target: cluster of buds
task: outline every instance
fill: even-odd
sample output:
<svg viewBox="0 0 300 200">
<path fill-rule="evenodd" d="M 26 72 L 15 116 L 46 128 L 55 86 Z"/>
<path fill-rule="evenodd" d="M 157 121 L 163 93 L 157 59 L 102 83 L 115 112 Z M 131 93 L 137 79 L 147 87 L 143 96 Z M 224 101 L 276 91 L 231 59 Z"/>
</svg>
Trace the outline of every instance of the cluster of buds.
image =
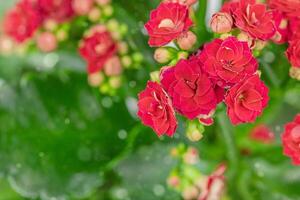
<svg viewBox="0 0 300 200">
<path fill-rule="evenodd" d="M 255 122 L 267 106 L 269 100 L 267 87 L 261 79 L 255 52 L 262 50 L 268 40 L 272 39 L 276 32 L 272 11 L 267 9 L 267 5 L 250 0 L 242 0 L 225 3 L 220 12 L 213 15 L 210 24 L 211 28 L 215 33 L 216 38 L 212 41 L 205 44 L 201 47 L 197 47 L 197 36 L 192 32 L 193 18 L 191 5 L 176 1 L 169 1 L 161 3 L 151 14 L 150 20 L 144 25 L 149 35 L 149 45 L 157 48 L 154 54 L 154 59 L 163 65 L 153 80 L 148 82 L 147 87 L 139 96 L 138 115 L 144 124 L 153 128 L 158 136 L 164 135 L 173 136 L 177 127 L 176 113 L 181 114 L 189 120 L 198 120 L 198 123 L 208 126 L 214 124 L 214 115 L 218 105 L 222 103 L 226 104 L 228 117 L 234 125 Z M 191 133 L 187 136 L 191 138 Z"/>
<path fill-rule="evenodd" d="M 142 57 L 140 53 L 133 51 L 125 41 L 128 28 L 126 24 L 119 23 L 113 16 L 114 9 L 111 4 L 111 0 L 21 0 L 12 9 L 7 12 L 4 19 L 3 28 L 5 35 L 1 36 L 0 45 L 0 49 L 1 53 L 11 53 L 15 45 L 21 46 L 25 48 L 33 45 L 38 48 L 41 52 L 47 53 L 52 52 L 59 48 L 64 48 L 66 43 L 72 43 L 74 39 L 77 46 L 79 36 L 83 38 L 79 41 L 79 52 L 83 59 L 87 61 L 88 83 L 94 87 L 99 87 L 101 92 L 105 94 L 114 95 L 122 83 L 123 69 L 132 68 L 136 68 L 141 65 Z M 76 29 L 76 34 L 73 30 Z"/>
<path fill-rule="evenodd" d="M 225 179 L 224 174 L 226 169 L 225 165 L 221 164 L 214 172 L 209 175 L 204 175 L 198 167 L 199 161 L 199 155 L 197 149 L 191 147 L 187 147 L 181 144 L 179 146 L 171 150 L 171 155 L 173 158 L 178 160 L 177 165 L 171 172 L 167 180 L 168 186 L 181 194 L 184 200 L 222 200 L 225 196 Z"/>
</svg>

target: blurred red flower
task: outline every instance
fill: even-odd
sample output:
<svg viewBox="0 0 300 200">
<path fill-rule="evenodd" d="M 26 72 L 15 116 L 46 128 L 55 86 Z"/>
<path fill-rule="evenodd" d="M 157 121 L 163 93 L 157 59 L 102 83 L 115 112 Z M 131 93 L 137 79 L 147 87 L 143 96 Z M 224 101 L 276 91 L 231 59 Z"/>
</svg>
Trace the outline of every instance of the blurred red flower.
<svg viewBox="0 0 300 200">
<path fill-rule="evenodd" d="M 11 10 L 7 12 L 4 18 L 3 24 L 4 28 L 4 32 L 19 43 L 23 42 L 27 39 L 31 38 L 40 25 L 42 20 L 41 19 L 41 15 L 30 0 L 22 0 Z"/>
<path fill-rule="evenodd" d="M 147 30 L 150 37 L 149 42 L 148 42 L 150 46 L 162 46 L 167 44 L 173 40 L 178 38 L 181 34 L 187 31 L 191 27 L 192 23 L 191 19 L 189 17 L 189 11 L 187 6 L 177 3 L 161 3 L 157 9 L 152 11 L 151 14 L 150 19 L 145 25 L 146 30 Z"/>
<path fill-rule="evenodd" d="M 269 98 L 268 95 L 268 89 L 265 85 L 260 79 L 258 75 L 255 75 L 237 84 L 229 90 L 225 98 L 225 102 L 227 106 L 227 113 L 232 123 L 235 125 L 242 123 L 247 123 L 254 122 L 259 115 L 261 114 L 263 109 L 267 106 Z"/>
<path fill-rule="evenodd" d="M 62 22 L 69 19 L 70 18 L 74 15 L 74 12 L 72 6 L 72 0 L 37 0 L 38 5 L 44 17 L 48 19 L 48 18 L 56 20 L 58 22 Z"/>
<path fill-rule="evenodd" d="M 286 124 L 284 133 L 282 135 L 283 150 L 284 154 L 292 159 L 293 164 L 298 165 L 300 165 L 300 116 L 299 114 L 295 117 L 294 121 Z"/>
<path fill-rule="evenodd" d="M 94 73 L 99 71 L 102 70 L 107 60 L 115 55 L 117 51 L 117 46 L 115 42 L 112 38 L 110 33 L 104 28 L 101 30 L 97 30 L 95 29 L 83 39 L 82 43 L 81 43 L 79 51 L 82 57 L 87 61 L 88 65 L 88 73 Z"/>
<path fill-rule="evenodd" d="M 146 89 L 139 94 L 138 109 L 139 107 L 138 113 L 137 113 L 139 117 L 145 125 L 151 127 L 155 131 L 158 136 L 166 135 L 170 137 L 174 135 L 177 127 L 177 122 L 174 109 L 173 109 L 171 101 L 167 94 L 159 84 L 155 82 L 148 82 Z"/>
<path fill-rule="evenodd" d="M 253 140 L 261 142 L 266 144 L 270 144 L 270 143 L 274 142 L 275 138 L 275 136 L 274 134 L 266 125 L 262 124 L 257 126 L 251 131 L 250 136 L 250 138 Z"/>
</svg>

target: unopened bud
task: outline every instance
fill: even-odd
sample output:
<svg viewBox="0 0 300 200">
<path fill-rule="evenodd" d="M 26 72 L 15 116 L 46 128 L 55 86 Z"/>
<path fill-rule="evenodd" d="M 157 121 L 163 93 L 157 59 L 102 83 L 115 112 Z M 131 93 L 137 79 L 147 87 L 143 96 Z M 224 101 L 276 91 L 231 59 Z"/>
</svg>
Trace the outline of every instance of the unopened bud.
<svg viewBox="0 0 300 200">
<path fill-rule="evenodd" d="M 14 49 L 14 45 L 15 47 L 13 40 L 9 37 L 2 35 L 0 37 L 0 53 L 3 54 L 8 55 L 12 53 Z"/>
<path fill-rule="evenodd" d="M 88 14 L 88 17 L 90 21 L 95 22 L 99 20 L 101 16 L 101 10 L 100 12 L 99 8 L 95 7 L 93 8 L 92 8 Z"/>
<path fill-rule="evenodd" d="M 95 87 L 99 87 L 104 80 L 104 77 L 102 73 L 98 72 L 90 74 L 88 76 L 88 82 L 90 86 Z"/>
<path fill-rule="evenodd" d="M 109 80 L 109 84 L 113 89 L 117 89 L 120 88 L 120 87 L 122 83 L 122 78 L 119 76 L 114 76 L 116 77 L 111 77 Z"/>
<path fill-rule="evenodd" d="M 300 68 L 296 67 L 291 67 L 290 70 L 290 74 L 289 72 L 290 76 L 291 77 L 295 79 L 300 81 Z"/>
<path fill-rule="evenodd" d="M 103 8 L 103 14 L 108 17 L 110 17 L 113 13 L 113 7 L 109 5 L 105 5 Z"/>
<path fill-rule="evenodd" d="M 255 50 L 261 51 L 262 50 L 266 47 L 267 43 L 266 41 L 258 40 L 256 40 L 255 43 Z"/>
<path fill-rule="evenodd" d="M 189 140 L 193 142 L 196 142 L 202 139 L 203 138 L 203 134 L 205 130 L 204 126 L 199 123 L 200 122 L 194 121 L 189 121 L 188 124 L 187 128 L 186 135 Z"/>
<path fill-rule="evenodd" d="M 102 6 L 110 4 L 111 0 L 95 0 L 98 5 Z"/>
<path fill-rule="evenodd" d="M 210 26 L 213 32 L 221 34 L 223 33 L 227 33 L 231 31 L 233 26 L 233 19 L 231 15 L 227 13 L 223 12 L 219 12 L 215 14 L 214 14 L 210 22 Z"/>
<path fill-rule="evenodd" d="M 94 3 L 93 0 L 73 0 L 72 5 L 74 12 L 79 15 L 85 15 L 89 13 L 89 12 L 92 8 Z"/>
<path fill-rule="evenodd" d="M 107 76 L 116 76 L 121 74 L 122 72 L 122 68 L 120 60 L 118 56 L 115 56 L 107 60 L 104 66 L 104 71 Z"/>
<path fill-rule="evenodd" d="M 37 45 L 39 49 L 43 52 L 50 52 L 56 49 L 57 47 L 57 40 L 54 34 L 53 34 L 49 32 L 43 32 L 45 33 L 41 33 L 37 38 Z"/>
<path fill-rule="evenodd" d="M 59 30 L 58 32 L 57 30 L 56 37 L 58 41 L 65 41 L 68 37 L 68 33 L 64 30 Z"/>
<path fill-rule="evenodd" d="M 197 163 L 199 159 L 199 154 L 197 149 L 192 147 L 189 147 L 187 151 L 183 156 L 184 162 L 187 164 L 193 165 Z"/>
<path fill-rule="evenodd" d="M 167 181 L 167 184 L 171 187 L 175 188 L 179 186 L 180 184 L 180 178 L 178 176 L 174 175 L 172 176 L 170 176 Z"/>
<path fill-rule="evenodd" d="M 126 42 L 119 42 L 118 45 L 118 52 L 121 54 L 127 54 L 128 52 L 128 46 Z"/>
<path fill-rule="evenodd" d="M 173 54 L 172 54 L 170 50 L 172 48 L 168 48 L 162 47 L 157 49 L 156 48 L 154 55 L 154 59 L 159 63 L 164 64 L 170 62 L 172 59 Z"/>
<path fill-rule="evenodd" d="M 187 188 L 183 191 L 182 195 L 184 199 L 185 200 L 192 200 L 197 199 L 198 195 L 199 195 L 199 191 L 196 186 L 191 186 Z"/>
<path fill-rule="evenodd" d="M 243 32 L 241 32 L 237 37 L 239 41 L 247 42 L 249 47 L 252 49 L 254 48 L 255 44 L 255 40 L 253 38 L 249 37 L 249 35 L 247 33 Z"/>
<path fill-rule="evenodd" d="M 197 41 L 197 37 L 196 36 L 193 32 L 189 31 L 188 32 L 181 35 L 177 40 L 177 42 L 179 46 L 182 50 L 189 50 L 195 45 Z"/>
<path fill-rule="evenodd" d="M 150 77 L 151 81 L 156 82 L 160 82 L 160 72 L 159 71 L 155 71 L 150 73 Z"/>
<path fill-rule="evenodd" d="M 44 23 L 44 27 L 47 31 L 51 31 L 51 32 L 55 30 L 56 29 L 58 25 L 56 21 L 52 19 L 46 19 Z"/>
<path fill-rule="evenodd" d="M 124 56 L 121 58 L 121 62 L 122 64 L 125 68 L 129 68 L 132 64 L 132 58 L 131 60 L 130 56 Z"/>
</svg>

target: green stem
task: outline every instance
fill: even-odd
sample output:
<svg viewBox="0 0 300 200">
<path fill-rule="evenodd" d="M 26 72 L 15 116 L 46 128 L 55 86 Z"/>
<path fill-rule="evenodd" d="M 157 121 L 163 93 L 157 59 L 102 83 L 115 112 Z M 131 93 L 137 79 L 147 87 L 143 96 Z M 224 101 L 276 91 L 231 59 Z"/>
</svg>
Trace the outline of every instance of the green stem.
<svg viewBox="0 0 300 200">
<path fill-rule="evenodd" d="M 233 180 L 237 173 L 238 163 L 238 154 L 235 140 L 233 134 L 233 130 L 231 125 L 226 114 L 226 112 L 222 111 L 224 112 L 220 112 L 217 116 L 217 120 L 221 129 L 220 133 L 221 133 L 225 143 L 227 150 L 227 157 L 229 162 L 230 168 L 228 176 L 230 180 Z"/>
</svg>

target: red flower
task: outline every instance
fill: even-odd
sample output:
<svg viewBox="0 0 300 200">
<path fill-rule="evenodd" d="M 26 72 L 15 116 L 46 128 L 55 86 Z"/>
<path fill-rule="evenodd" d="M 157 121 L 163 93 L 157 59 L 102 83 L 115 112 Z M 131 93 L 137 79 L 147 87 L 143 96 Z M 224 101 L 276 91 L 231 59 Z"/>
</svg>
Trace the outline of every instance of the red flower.
<svg viewBox="0 0 300 200">
<path fill-rule="evenodd" d="M 258 68 L 258 64 L 256 60 L 253 56 L 251 51 L 247 43 L 239 41 L 234 37 L 230 37 L 225 40 L 217 39 L 210 43 L 205 45 L 203 51 L 199 55 L 199 59 L 203 64 L 203 70 L 213 79 L 215 83 L 221 87 L 231 86 L 241 81 L 241 80 L 254 74 Z"/>
<path fill-rule="evenodd" d="M 290 40 L 289 46 L 286 52 L 286 54 L 289 60 L 293 67 L 297 67 L 300 68 L 300 38 L 296 38 L 291 41 Z"/>
<path fill-rule="evenodd" d="M 289 41 L 297 38 L 299 39 L 300 37 L 300 19 L 298 18 L 291 18 L 289 19 L 288 28 L 289 28 L 288 35 L 288 39 Z"/>
<path fill-rule="evenodd" d="M 300 0 L 268 0 L 268 3 L 271 8 L 278 10 L 282 12 L 288 17 L 299 17 L 300 1 Z"/>
<path fill-rule="evenodd" d="M 14 39 L 18 42 L 24 42 L 26 39 L 31 38 L 40 25 L 41 23 L 41 18 L 40 14 L 34 7 L 34 6 L 30 0 L 22 0 L 22 1 L 18 3 L 15 7 L 6 14 L 3 24 L 5 33 Z"/>
<path fill-rule="evenodd" d="M 182 114 L 188 118 L 193 119 L 201 115 L 206 115 L 216 108 L 217 103 L 217 99 L 212 82 L 211 82 L 206 74 L 202 72 L 201 66 L 197 59 L 194 58 L 189 60 L 180 60 L 175 67 L 171 67 L 166 69 L 162 72 L 161 78 L 161 82 L 164 88 L 172 99 L 174 107 Z"/>
<path fill-rule="evenodd" d="M 279 44 L 283 44 L 283 43 L 287 42 L 288 38 L 289 29 L 288 28 L 288 21 L 282 13 L 277 10 L 272 11 L 274 23 L 276 30 L 276 32 L 273 38 L 272 39 L 275 43 Z"/>
<path fill-rule="evenodd" d="M 225 102 L 227 106 L 227 113 L 230 118 L 232 123 L 235 125 L 242 123 L 254 122 L 258 116 L 262 113 L 262 111 L 267 105 L 269 99 L 268 96 L 268 89 L 263 82 L 259 79 L 258 75 L 255 75 L 237 84 L 229 90 L 225 98 Z"/>
<path fill-rule="evenodd" d="M 267 7 L 263 4 L 255 3 L 255 0 L 241 0 L 239 4 L 239 7 L 234 11 L 235 25 L 240 29 L 245 32 L 246 32 L 252 37 L 256 39 L 265 40 L 267 40 L 274 36 L 276 30 L 275 29 L 272 19 L 272 13 L 271 11 L 267 11 Z"/>
<path fill-rule="evenodd" d="M 72 6 L 72 0 L 38 0 L 38 5 L 45 18 L 48 18 L 53 19 L 59 22 L 62 22 L 69 19 L 70 18 L 74 15 L 74 12 Z"/>
<path fill-rule="evenodd" d="M 158 136 L 166 135 L 172 137 L 176 130 L 177 126 L 177 122 L 174 110 L 171 104 L 171 101 L 167 94 L 159 84 L 155 82 L 148 82 L 145 90 L 139 94 L 138 109 L 139 107 L 138 113 L 137 113 L 139 117 L 145 125 L 150 127 L 154 129 Z"/>
<path fill-rule="evenodd" d="M 275 138 L 275 136 L 274 134 L 266 125 L 262 124 L 257 126 L 251 131 L 250 136 L 250 138 L 253 140 L 261 142 L 266 144 L 270 144 L 270 143 L 274 142 Z"/>
<path fill-rule="evenodd" d="M 80 46 L 80 47 L 79 51 L 82 57 L 87 61 L 88 65 L 88 73 L 94 73 L 99 71 L 103 69 L 104 65 L 108 59 L 114 56 L 117 50 L 117 46 L 115 42 L 113 40 L 110 33 L 103 28 L 104 27 L 98 27 L 103 30 L 97 30 L 96 28 L 92 29 L 90 34 L 88 34 L 88 36 L 84 38 Z"/>
<path fill-rule="evenodd" d="M 221 12 L 225 12 L 231 14 L 232 16 L 234 12 L 239 6 L 239 2 L 237 1 L 228 1 L 230 2 L 225 2 L 222 7 L 221 10 Z"/>
<path fill-rule="evenodd" d="M 149 46 L 162 46 L 167 44 L 173 40 L 179 37 L 180 35 L 188 30 L 193 23 L 189 17 L 189 11 L 187 6 L 177 3 L 161 3 L 157 9 L 151 12 L 150 20 L 145 24 L 145 28 L 146 28 L 150 37 L 149 42 Z"/>
<path fill-rule="evenodd" d="M 291 158 L 293 162 L 294 165 L 300 165 L 300 116 L 299 114 L 295 117 L 294 121 L 289 123 L 285 125 L 285 130 L 281 137 L 282 138 L 283 148 L 284 155 L 285 155 Z"/>
</svg>

